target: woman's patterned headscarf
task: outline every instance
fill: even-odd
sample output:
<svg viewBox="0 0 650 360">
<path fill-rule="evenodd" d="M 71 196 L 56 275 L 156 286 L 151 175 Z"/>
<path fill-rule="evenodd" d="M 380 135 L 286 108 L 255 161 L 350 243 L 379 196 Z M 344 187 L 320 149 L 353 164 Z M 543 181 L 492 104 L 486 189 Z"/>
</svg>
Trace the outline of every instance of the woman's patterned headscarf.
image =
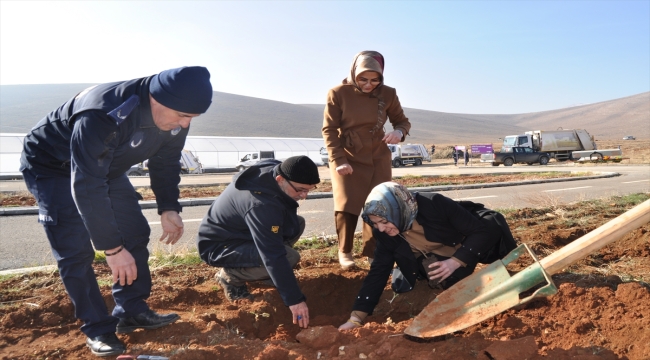
<svg viewBox="0 0 650 360">
<path fill-rule="evenodd" d="M 384 182 L 374 187 L 367 198 L 361 215 L 363 220 L 371 226 L 374 224 L 369 220 L 369 215 L 377 216 L 385 219 L 396 226 L 401 232 L 408 231 L 417 215 L 418 208 L 416 200 L 410 192 L 403 186 L 394 182 Z"/>
</svg>

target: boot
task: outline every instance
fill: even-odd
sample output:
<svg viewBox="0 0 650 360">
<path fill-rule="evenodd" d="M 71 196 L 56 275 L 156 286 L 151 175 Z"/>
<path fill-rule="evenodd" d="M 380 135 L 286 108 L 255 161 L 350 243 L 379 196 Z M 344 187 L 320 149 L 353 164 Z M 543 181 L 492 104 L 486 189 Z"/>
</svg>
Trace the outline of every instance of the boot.
<svg viewBox="0 0 650 360">
<path fill-rule="evenodd" d="M 180 319 L 180 316 L 174 313 L 171 313 L 163 315 L 157 313 L 150 309 L 133 317 L 125 318 L 120 318 L 116 331 L 118 333 L 129 333 L 139 328 L 146 329 L 156 329 L 170 324 Z"/>
<path fill-rule="evenodd" d="M 241 286 L 237 286 L 232 284 L 228 281 L 228 277 L 223 268 L 215 275 L 215 279 L 218 283 L 223 289 L 226 297 L 230 302 L 234 302 L 237 300 L 248 300 L 253 301 L 254 298 L 252 294 L 250 294 L 247 287 L 245 283 Z"/>
<path fill-rule="evenodd" d="M 118 339 L 115 333 L 108 333 L 94 337 L 87 337 L 86 343 L 89 348 L 94 355 L 101 357 L 113 356 L 123 354 L 126 350 L 124 343 Z"/>
<path fill-rule="evenodd" d="M 356 265 L 353 258 L 352 253 L 343 253 L 339 251 L 338 255 L 339 257 L 339 262 L 342 267 L 344 270 L 348 270 L 355 267 Z"/>
</svg>

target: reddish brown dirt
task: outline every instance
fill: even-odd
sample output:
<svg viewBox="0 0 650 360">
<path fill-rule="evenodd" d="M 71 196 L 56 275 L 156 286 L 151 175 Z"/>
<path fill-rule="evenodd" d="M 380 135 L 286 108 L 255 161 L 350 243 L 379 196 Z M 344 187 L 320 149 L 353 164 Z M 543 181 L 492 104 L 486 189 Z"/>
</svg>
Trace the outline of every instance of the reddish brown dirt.
<svg viewBox="0 0 650 360">
<path fill-rule="evenodd" d="M 353 300 L 367 271 L 367 265 L 359 258 L 362 269 L 342 271 L 327 253 L 331 249 L 303 250 L 301 262 L 296 272 L 301 287 L 308 299 L 311 321 L 309 329 L 303 331 L 291 322 L 290 311 L 283 304 L 275 288 L 260 284 L 249 285 L 255 300 L 230 304 L 212 278 L 216 270 L 204 264 L 153 268 L 154 287 L 148 303 L 158 311 L 173 311 L 181 314 L 181 321 L 157 330 L 135 332 L 119 336 L 127 344 L 130 354 L 155 354 L 177 359 L 324 359 L 334 358 L 345 359 L 373 358 L 378 359 L 561 359 L 597 360 L 602 359 L 650 359 L 650 291 L 647 283 L 650 279 L 650 225 L 647 224 L 553 277 L 559 289 L 556 295 L 531 301 L 459 332 L 427 341 L 401 335 L 412 320 L 440 291 L 429 289 L 423 281 L 411 292 L 394 297 L 388 284 L 376 311 L 362 328 L 340 333 L 335 329 L 348 318 Z M 85 338 L 78 329 L 81 323 L 74 319 L 72 306 L 56 273 L 15 276 L 0 282 L 0 359 L 94 359 L 84 344 Z M 544 257 L 623 212 L 625 206 L 613 201 L 604 208 L 590 209 L 591 203 L 582 203 L 550 213 L 551 209 L 523 209 L 506 215 L 515 237 L 532 247 L 537 256 Z M 108 306 L 113 307 L 109 284 L 109 268 L 104 264 L 96 264 L 95 268 Z"/>
</svg>

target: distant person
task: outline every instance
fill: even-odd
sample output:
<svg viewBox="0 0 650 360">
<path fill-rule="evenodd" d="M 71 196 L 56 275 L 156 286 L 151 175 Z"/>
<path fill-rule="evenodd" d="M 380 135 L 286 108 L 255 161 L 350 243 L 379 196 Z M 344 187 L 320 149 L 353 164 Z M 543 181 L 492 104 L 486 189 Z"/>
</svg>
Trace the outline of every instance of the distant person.
<svg viewBox="0 0 650 360">
<path fill-rule="evenodd" d="M 148 265 L 150 228 L 138 202 L 138 196 L 125 173 L 133 165 L 148 159 L 151 187 L 156 197 L 163 232 L 160 240 L 168 244 L 175 244 L 183 234 L 183 221 L 179 215 L 181 207 L 178 201 L 181 166 L 179 161 L 192 118 L 206 112 L 211 104 L 213 93 L 208 70 L 203 67 L 184 67 L 165 71 L 153 76 L 93 86 L 81 92 L 45 117 L 25 137 L 20 167 L 29 190 L 37 200 L 39 208 L 38 221 L 43 225 L 57 263 L 62 281 L 75 307 L 75 316 L 84 323 L 80 330 L 87 336 L 86 344 L 93 354 L 104 357 L 124 353 L 125 346 L 114 333 L 129 333 L 139 328 L 155 329 L 172 323 L 180 318 L 174 313 L 162 315 L 153 311 L 146 303 L 151 291 L 151 277 Z M 110 316 L 92 268 L 95 250 L 102 251 L 112 272 L 114 307 Z"/>
<path fill-rule="evenodd" d="M 318 168 L 308 156 L 295 156 L 287 159 L 281 163 L 276 160 L 265 160 L 234 176 L 233 180 L 219 197 L 214 201 L 200 225 L 197 239 L 200 256 L 209 265 L 222 268 L 214 277 L 223 288 L 226 298 L 232 302 L 254 299 L 247 289 L 246 282 L 261 281 L 276 287 L 283 301 L 292 311 L 293 323 L 305 328 L 309 325 L 309 312 L 304 295 L 301 291 L 293 271 L 301 256 L 293 247 L 305 229 L 305 219 L 297 215 L 298 200 L 305 199 L 307 195 L 320 181 Z"/>
<path fill-rule="evenodd" d="M 454 162 L 454 165 L 457 166 L 458 159 L 459 153 L 458 155 L 458 151 L 454 146 L 454 149 L 452 153 L 452 157 Z"/>
<path fill-rule="evenodd" d="M 401 185 L 393 182 L 386 182 L 376 186 L 368 196 L 362 214 L 363 221 L 374 226 L 373 234 L 377 240 L 375 258 L 354 302 L 350 319 L 338 329 L 347 330 L 361 326 L 366 317 L 372 314 L 392 273 L 392 290 L 396 293 L 410 292 L 416 284 L 416 280 L 427 280 L 429 287 L 447 289 L 473 273 L 478 263 L 491 263 L 502 258 L 517 246 L 504 217 L 500 213 L 484 208 L 482 204 L 465 201 L 458 202 L 437 193 L 418 193 L 414 195 Z"/>
<path fill-rule="evenodd" d="M 464 153 L 464 158 L 465 166 L 467 166 L 469 162 L 469 157 L 470 159 L 468 149 L 466 149 Z"/>
<path fill-rule="evenodd" d="M 404 113 L 394 88 L 384 85 L 384 57 L 376 51 L 363 51 L 355 55 L 348 77 L 339 85 L 329 90 L 325 107 L 322 133 L 329 156 L 334 202 L 334 213 L 336 230 L 339 241 L 339 263 L 345 270 L 356 266 L 352 254 L 354 234 L 365 198 L 374 186 L 392 178 L 391 153 L 386 144 L 396 144 L 404 140 L 412 125 Z M 362 256 L 366 256 L 372 261 L 375 245 L 371 227 L 363 224 L 363 244 Z M 386 133 L 385 126 L 387 119 L 392 123 L 393 131 Z"/>
<path fill-rule="evenodd" d="M 432 156 L 435 152 L 435 148 L 436 148 L 434 144 L 432 144 L 431 147 L 431 154 Z"/>
</svg>

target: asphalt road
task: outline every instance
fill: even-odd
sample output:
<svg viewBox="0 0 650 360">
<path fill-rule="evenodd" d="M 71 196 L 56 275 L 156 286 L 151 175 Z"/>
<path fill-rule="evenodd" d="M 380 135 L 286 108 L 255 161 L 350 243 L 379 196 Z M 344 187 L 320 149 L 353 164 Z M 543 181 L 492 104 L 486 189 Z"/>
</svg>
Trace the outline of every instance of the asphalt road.
<svg viewBox="0 0 650 360">
<path fill-rule="evenodd" d="M 439 191 L 444 195 L 456 199 L 464 199 L 480 202 L 492 209 L 534 207 L 556 205 L 582 200 L 634 193 L 650 192 L 650 165 L 632 165 L 610 164 L 595 166 L 561 164 L 542 167 L 536 166 L 490 167 L 492 166 L 458 167 L 442 164 L 416 167 L 411 166 L 394 169 L 393 176 L 414 175 L 443 175 L 469 173 L 482 173 L 544 171 L 617 172 L 620 176 L 598 179 L 476 189 Z M 37 223 L 35 215 L 19 215 L 15 216 L 0 216 L 0 270 L 55 264 L 48 243 L 41 226 Z M 195 248 L 195 236 L 200 221 L 208 209 L 208 205 L 185 207 L 182 214 L 185 224 L 185 235 L 175 246 L 162 245 L 157 241 L 161 235 L 159 217 L 155 209 L 146 209 L 142 211 L 150 223 L 152 231 L 150 247 L 150 251 L 189 251 Z M 333 219 L 333 202 L 331 198 L 302 200 L 298 214 L 306 218 L 305 237 L 335 234 Z M 181 185 L 225 183 L 229 182 L 233 174 L 211 174 L 195 176 L 183 176 Z M 0 181 L 0 191 L 16 191 L 25 189 L 21 181 Z M 136 186 L 148 185 L 148 178 L 133 178 L 132 183 Z M 325 179 L 329 178 L 329 170 L 321 166 L 321 178 Z"/>
</svg>

